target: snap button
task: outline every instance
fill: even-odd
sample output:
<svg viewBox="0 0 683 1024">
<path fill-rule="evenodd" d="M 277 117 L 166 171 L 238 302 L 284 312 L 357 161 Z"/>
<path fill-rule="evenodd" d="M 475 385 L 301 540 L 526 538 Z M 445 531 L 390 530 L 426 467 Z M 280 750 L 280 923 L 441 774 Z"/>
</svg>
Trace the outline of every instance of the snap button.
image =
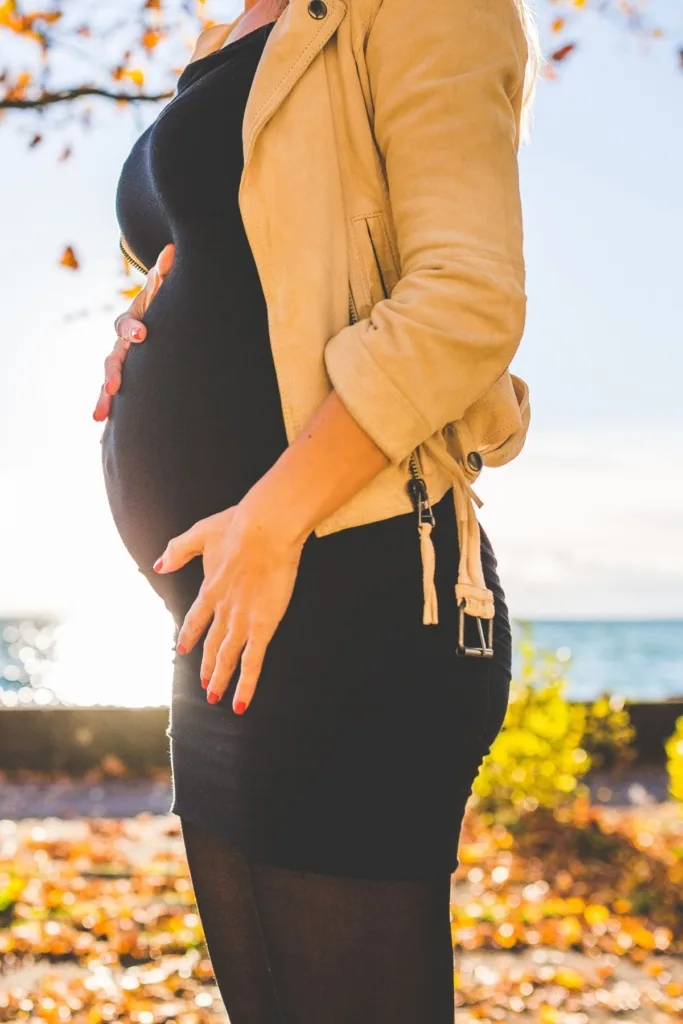
<svg viewBox="0 0 683 1024">
<path fill-rule="evenodd" d="M 478 451 L 473 451 L 468 454 L 467 459 L 468 466 L 473 470 L 477 471 L 481 470 L 483 463 L 483 459 Z"/>
<path fill-rule="evenodd" d="M 311 0 L 308 6 L 308 11 L 311 16 L 316 19 L 321 19 L 325 17 L 327 13 L 327 5 L 321 0 Z"/>
</svg>

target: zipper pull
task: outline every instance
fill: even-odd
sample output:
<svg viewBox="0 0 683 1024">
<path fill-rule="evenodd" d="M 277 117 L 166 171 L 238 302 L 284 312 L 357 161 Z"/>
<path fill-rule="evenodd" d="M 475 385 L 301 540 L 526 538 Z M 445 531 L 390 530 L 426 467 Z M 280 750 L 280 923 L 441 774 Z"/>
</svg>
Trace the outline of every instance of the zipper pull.
<svg viewBox="0 0 683 1024">
<path fill-rule="evenodd" d="M 435 523 L 435 517 L 429 501 L 425 480 L 419 475 L 414 457 L 411 455 L 410 468 L 413 475 L 407 483 L 407 489 L 417 515 L 422 569 L 423 597 L 423 625 L 438 624 L 438 600 L 434 581 L 435 571 L 435 552 L 431 536 Z"/>
<path fill-rule="evenodd" d="M 409 494 L 418 518 L 418 527 L 424 522 L 430 523 L 432 527 L 435 526 L 435 517 L 429 501 L 425 480 L 422 477 L 418 476 L 410 479 L 407 484 L 407 489 Z"/>
</svg>

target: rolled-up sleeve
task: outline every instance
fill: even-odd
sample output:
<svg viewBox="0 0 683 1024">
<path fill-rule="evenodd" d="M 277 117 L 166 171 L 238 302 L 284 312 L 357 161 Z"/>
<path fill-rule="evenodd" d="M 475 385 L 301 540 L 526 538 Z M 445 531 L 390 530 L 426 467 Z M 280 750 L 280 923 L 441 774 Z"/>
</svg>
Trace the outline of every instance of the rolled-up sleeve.
<svg viewBox="0 0 683 1024">
<path fill-rule="evenodd" d="M 401 463 L 418 444 L 463 414 L 506 370 L 522 338 L 526 309 L 522 224 L 517 158 L 520 111 L 528 47 L 515 0 L 432 0 L 422 8 L 412 0 L 383 0 L 366 41 L 366 59 L 374 109 L 374 133 L 385 171 L 400 263 L 400 278 L 389 296 L 374 304 L 367 317 L 342 329 L 325 345 L 325 363 L 332 385 L 352 415 L 393 463 Z"/>
</svg>

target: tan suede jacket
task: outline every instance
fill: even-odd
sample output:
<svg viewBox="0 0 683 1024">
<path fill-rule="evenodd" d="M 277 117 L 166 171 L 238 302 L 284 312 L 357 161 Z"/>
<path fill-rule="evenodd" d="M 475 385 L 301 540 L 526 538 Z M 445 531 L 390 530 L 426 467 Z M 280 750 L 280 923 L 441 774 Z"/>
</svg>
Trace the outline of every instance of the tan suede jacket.
<svg viewBox="0 0 683 1024">
<path fill-rule="evenodd" d="M 243 122 L 244 167 L 239 192 L 240 209 L 267 303 L 271 344 L 288 438 L 294 439 L 332 388 L 392 464 L 316 529 L 317 536 L 416 510 L 424 571 L 424 623 L 437 622 L 430 506 L 454 487 L 461 552 L 456 598 L 463 613 L 492 620 L 495 602 L 483 578 L 475 504 L 483 504 L 471 488 L 483 465 L 497 466 L 516 456 L 524 442 L 529 420 L 528 387 L 507 370 L 524 331 L 526 300 L 517 155 L 527 42 L 514 0 L 362 0 L 290 0 L 269 36 L 252 85 Z M 223 45 L 235 22 L 205 30 L 197 45 L 193 60 Z"/>
</svg>

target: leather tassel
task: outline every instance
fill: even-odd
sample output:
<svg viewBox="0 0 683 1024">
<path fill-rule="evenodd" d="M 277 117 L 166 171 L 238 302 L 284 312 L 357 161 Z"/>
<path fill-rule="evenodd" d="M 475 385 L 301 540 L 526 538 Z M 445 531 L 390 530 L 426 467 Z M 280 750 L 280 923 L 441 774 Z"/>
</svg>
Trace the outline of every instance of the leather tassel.
<svg viewBox="0 0 683 1024">
<path fill-rule="evenodd" d="M 424 602 L 423 607 L 423 624 L 438 624 L 438 602 L 434 579 L 435 573 L 435 552 L 431 536 L 433 527 L 431 522 L 426 521 L 419 524 L 421 563 L 422 561 L 423 591 Z"/>
</svg>

